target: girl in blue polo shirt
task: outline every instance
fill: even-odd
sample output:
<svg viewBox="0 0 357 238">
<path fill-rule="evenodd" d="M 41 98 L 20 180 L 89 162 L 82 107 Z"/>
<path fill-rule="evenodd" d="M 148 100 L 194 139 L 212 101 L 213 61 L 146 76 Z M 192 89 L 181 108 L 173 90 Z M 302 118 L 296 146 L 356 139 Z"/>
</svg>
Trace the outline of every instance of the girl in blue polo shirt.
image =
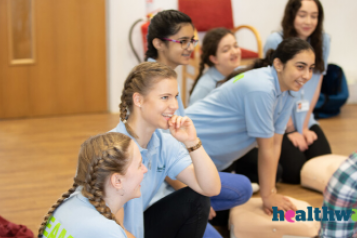
<svg viewBox="0 0 357 238">
<path fill-rule="evenodd" d="M 189 105 L 191 105 L 207 96 L 216 86 L 217 82 L 222 80 L 229 75 L 240 65 L 241 55 L 241 51 L 235 37 L 231 31 L 223 27 L 221 28 L 215 28 L 207 32 L 202 42 L 202 49 L 201 60 L 199 69 L 199 73 L 192 87 Z M 210 68 L 203 74 L 206 65 Z"/>
<path fill-rule="evenodd" d="M 158 62 L 166 65 L 174 69 L 180 65 L 185 65 L 189 63 L 190 56 L 197 42 L 194 38 L 194 28 L 190 17 L 183 13 L 175 10 L 168 10 L 157 13 L 153 18 L 149 26 L 147 40 L 148 38 L 148 49 L 146 53 L 146 60 L 150 62 Z M 244 203 L 251 197 L 252 190 L 250 182 L 245 176 L 227 173 L 219 173 L 222 185 L 222 189 L 218 196 L 214 196 L 211 200 L 210 219 L 215 216 L 215 210 L 225 210 Z M 151 204 L 174 191 L 187 186 L 177 180 L 173 180 L 167 177 L 164 183 L 158 191 L 155 197 L 152 199 Z M 203 237 L 222 237 L 209 223 Z M 175 113 L 177 116 L 185 116 L 184 108 L 180 96 L 180 89 L 178 89 L 179 94 L 177 98 L 178 104 L 178 108 Z M 240 182 L 232 185 L 231 180 Z"/>
<path fill-rule="evenodd" d="M 258 168 L 260 187 L 260 193 L 263 200 L 263 207 L 265 212 L 270 214 L 274 205 L 285 210 L 296 209 L 286 197 L 276 194 L 275 183 L 275 178 L 283 135 L 295 100 L 294 92 L 298 91 L 311 77 L 315 61 L 314 51 L 310 44 L 298 38 L 289 38 L 281 42 L 276 51 L 269 51 L 265 60 L 257 61 L 252 68 L 258 68 L 247 72 L 239 70 L 236 76 L 232 78 L 219 87 L 213 90 L 207 97 L 187 108 L 186 113 L 192 120 L 207 152 L 220 171 L 225 170 L 246 153 L 258 144 L 259 149 L 258 156 Z M 265 65 L 272 65 L 265 67 L 259 68 Z"/>
<path fill-rule="evenodd" d="M 178 116 L 174 114 L 178 107 L 177 99 L 178 95 L 176 73 L 173 69 L 163 64 L 152 62 L 145 62 L 135 67 L 126 79 L 121 97 L 120 110 L 121 121 L 113 131 L 129 135 L 137 144 L 140 150 L 144 164 L 148 169 L 142 182 L 142 197 L 130 201 L 124 205 L 124 227 L 137 238 L 164 237 L 202 237 L 206 226 L 210 203 L 208 196 L 214 196 L 219 194 L 221 187 L 220 179 L 216 167 L 203 148 L 200 140 L 197 136 L 195 128 L 191 120 L 187 117 Z M 165 197 L 149 207 L 149 203 L 158 190 L 167 175 L 174 180 L 178 180 L 189 186 L 177 191 Z M 161 130 L 169 129 L 171 133 L 165 133 Z"/>
<path fill-rule="evenodd" d="M 43 222 L 40 227 L 38 237 L 89 238 L 96 238 L 100 237 L 111 238 L 127 238 L 122 221 L 116 220 L 114 216 L 128 200 L 140 197 L 141 193 L 140 188 L 140 184 L 147 170 L 143 164 L 138 146 L 127 136 L 120 133 L 107 133 L 90 138 L 83 143 L 78 158 L 77 172 L 74 181 L 73 187 L 58 200 L 51 208 L 45 217 Z"/>
<path fill-rule="evenodd" d="M 322 79 L 327 69 L 327 62 L 330 49 L 330 38 L 327 34 L 323 32 L 323 23 L 324 15 L 323 8 L 319 0 L 306 1 L 298 0 L 289 0 L 286 6 L 284 16 L 282 22 L 282 31 L 273 33 L 269 36 L 263 50 L 266 52 L 270 49 L 276 49 L 277 45 L 284 39 L 291 37 L 298 37 L 309 42 L 314 49 L 316 56 L 316 65 L 311 80 L 303 86 L 302 90 L 300 90 L 297 96 L 297 101 L 293 108 L 291 118 L 289 121 L 286 132 L 283 138 L 282 149 L 280 163 L 283 168 L 282 178 L 285 183 L 300 184 L 300 171 L 304 163 L 310 159 L 322 155 L 332 153 L 329 144 L 322 130 L 314 118 L 313 111 L 320 93 Z"/>
</svg>

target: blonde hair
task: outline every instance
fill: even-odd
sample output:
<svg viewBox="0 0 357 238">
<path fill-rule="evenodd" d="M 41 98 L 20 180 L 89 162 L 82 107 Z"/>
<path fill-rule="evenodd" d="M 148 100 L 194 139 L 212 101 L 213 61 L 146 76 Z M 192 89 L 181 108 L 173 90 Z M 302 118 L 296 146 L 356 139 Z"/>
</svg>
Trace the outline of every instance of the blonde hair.
<svg viewBox="0 0 357 238">
<path fill-rule="evenodd" d="M 121 103 L 119 104 L 120 114 L 120 118 L 125 124 L 127 130 L 133 137 L 138 138 L 132 129 L 125 123 L 128 116 L 128 111 L 132 113 L 133 107 L 133 94 L 138 93 L 142 95 L 146 95 L 153 87 L 154 84 L 160 80 L 168 78 L 177 78 L 176 72 L 170 67 L 160 63 L 154 62 L 145 62 L 138 65 L 132 69 L 125 81 L 124 86 L 121 97 Z"/>
<path fill-rule="evenodd" d="M 112 132 L 95 136 L 88 139 L 82 144 L 79 154 L 78 159 L 77 173 L 75 177 L 73 186 L 65 193 L 57 201 L 48 212 L 43 221 L 39 229 L 39 233 L 38 237 L 42 237 L 46 224 L 55 211 L 62 203 L 66 199 L 75 191 L 78 186 L 83 186 L 82 193 L 96 209 L 101 214 L 107 218 L 114 220 L 118 223 L 103 199 L 105 191 L 104 190 L 106 180 L 111 174 L 116 173 L 125 174 L 131 160 L 132 159 L 128 150 L 131 141 L 130 137 L 120 133 Z"/>
</svg>

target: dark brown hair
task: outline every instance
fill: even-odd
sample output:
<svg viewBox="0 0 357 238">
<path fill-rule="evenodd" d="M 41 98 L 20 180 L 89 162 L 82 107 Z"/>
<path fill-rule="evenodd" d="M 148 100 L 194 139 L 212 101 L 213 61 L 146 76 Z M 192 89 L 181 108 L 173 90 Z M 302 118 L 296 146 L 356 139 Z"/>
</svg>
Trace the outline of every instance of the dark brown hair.
<svg viewBox="0 0 357 238">
<path fill-rule="evenodd" d="M 284 64 L 291 59 L 297 54 L 305 50 L 310 50 L 314 53 L 314 50 L 310 44 L 306 41 L 296 37 L 288 38 L 283 40 L 278 46 L 276 50 L 271 49 L 267 51 L 265 59 L 260 59 L 256 60 L 253 64 L 245 68 L 240 69 L 236 70 L 224 79 L 218 82 L 217 85 L 218 86 L 224 83 L 230 79 L 240 74 L 250 70 L 265 67 L 272 65 L 275 58 L 277 58 Z"/>
<path fill-rule="evenodd" d="M 224 37 L 228 34 L 233 34 L 231 31 L 223 27 L 219 27 L 221 28 L 214 28 L 207 32 L 203 40 L 201 50 L 202 48 L 202 51 L 199 69 L 199 73 L 190 91 L 191 95 L 196 85 L 201 77 L 204 70 L 206 64 L 209 68 L 215 65 L 210 61 L 209 56 L 212 55 L 216 56 L 217 51 L 219 43 L 223 37 Z"/>
<path fill-rule="evenodd" d="M 321 72 L 325 71 L 325 66 L 323 56 L 323 27 L 324 13 L 322 5 L 319 0 L 311 0 L 315 2 L 318 8 L 318 22 L 316 28 L 310 37 L 310 43 L 313 48 L 315 52 L 315 70 Z M 294 26 L 294 22 L 297 14 L 302 4 L 301 1 L 303 0 L 289 0 L 285 8 L 284 16 L 281 24 L 283 29 L 283 39 L 291 37 L 298 37 L 297 32 Z"/>
<path fill-rule="evenodd" d="M 193 28 L 192 19 L 187 15 L 179 11 L 175 10 L 165 10 L 156 14 L 151 20 L 148 30 L 147 38 L 148 48 L 145 54 L 145 62 L 150 58 L 156 59 L 158 57 L 158 53 L 152 42 L 156 38 L 160 39 L 164 38 L 168 38 L 168 37 L 176 34 L 181 28 L 182 24 L 191 24 Z"/>
<path fill-rule="evenodd" d="M 133 110 L 133 94 L 138 93 L 145 96 L 150 90 L 157 81 L 163 79 L 168 78 L 172 78 L 176 79 L 177 75 L 175 71 L 168 66 L 160 63 L 154 62 L 145 62 L 138 65 L 132 69 L 125 81 L 124 86 L 121 97 L 121 101 L 119 105 L 120 113 L 120 119 L 124 122 L 127 130 L 129 134 L 135 138 L 139 138 L 126 122 L 125 124 L 128 115 L 128 110 L 130 114 Z"/>
<path fill-rule="evenodd" d="M 88 139 L 82 144 L 79 154 L 78 159 L 77 171 L 72 188 L 69 189 L 68 192 L 63 194 L 51 208 L 45 217 L 39 229 L 39 233 L 38 237 L 42 237 L 48 220 L 54 212 L 62 203 L 68 197 L 75 191 L 78 186 L 83 186 L 82 193 L 96 209 L 101 214 L 107 218 L 115 221 L 118 223 L 103 199 L 105 191 L 104 190 L 106 180 L 111 174 L 116 173 L 124 175 L 132 158 L 130 156 L 128 150 L 131 141 L 130 137 L 120 133 L 113 132 L 95 136 Z"/>
</svg>

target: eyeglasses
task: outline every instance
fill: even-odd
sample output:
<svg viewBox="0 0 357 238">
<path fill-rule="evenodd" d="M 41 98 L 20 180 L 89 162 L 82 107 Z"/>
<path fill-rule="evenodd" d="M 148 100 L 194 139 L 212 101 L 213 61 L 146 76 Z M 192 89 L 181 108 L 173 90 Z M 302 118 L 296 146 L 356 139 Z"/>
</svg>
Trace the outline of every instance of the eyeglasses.
<svg viewBox="0 0 357 238">
<path fill-rule="evenodd" d="M 179 40 L 175 40 L 167 38 L 162 38 L 162 40 L 169 41 L 177 43 L 180 43 L 182 48 L 182 49 L 186 49 L 190 47 L 191 43 L 192 44 L 194 48 L 197 45 L 198 41 L 199 40 L 192 39 L 188 40 L 190 39 Z"/>
</svg>

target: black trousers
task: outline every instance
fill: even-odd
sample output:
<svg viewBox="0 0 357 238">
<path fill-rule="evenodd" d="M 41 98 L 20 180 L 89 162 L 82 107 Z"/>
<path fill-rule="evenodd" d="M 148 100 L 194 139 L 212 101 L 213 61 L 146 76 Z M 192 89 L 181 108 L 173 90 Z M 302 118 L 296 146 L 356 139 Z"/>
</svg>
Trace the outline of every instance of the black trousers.
<svg viewBox="0 0 357 238">
<path fill-rule="evenodd" d="M 282 177 L 283 182 L 293 184 L 300 184 L 300 172 L 305 162 L 312 158 L 326 154 L 331 154 L 331 149 L 329 144 L 321 128 L 317 125 L 314 125 L 309 129 L 315 132 L 318 138 L 306 151 L 302 152 L 298 149 L 300 148 L 294 146 L 285 133 L 283 138 L 282 149 L 279 163 L 280 163 L 283 168 L 283 172 Z"/>
<path fill-rule="evenodd" d="M 192 238 L 200 238 L 203 236 L 208 220 L 210 208 L 210 199 L 197 193 L 187 186 L 163 198 L 155 203 L 144 212 L 144 221 L 145 237 L 148 238 Z"/>
<path fill-rule="evenodd" d="M 259 183 L 258 168 L 258 148 L 254 148 L 242 157 L 234 162 L 233 165 L 232 169 L 238 174 L 242 174 L 248 177 L 252 183 Z M 283 168 L 279 163 L 278 165 L 276 178 L 276 182 L 278 182 L 281 180 L 283 172 Z"/>
</svg>

